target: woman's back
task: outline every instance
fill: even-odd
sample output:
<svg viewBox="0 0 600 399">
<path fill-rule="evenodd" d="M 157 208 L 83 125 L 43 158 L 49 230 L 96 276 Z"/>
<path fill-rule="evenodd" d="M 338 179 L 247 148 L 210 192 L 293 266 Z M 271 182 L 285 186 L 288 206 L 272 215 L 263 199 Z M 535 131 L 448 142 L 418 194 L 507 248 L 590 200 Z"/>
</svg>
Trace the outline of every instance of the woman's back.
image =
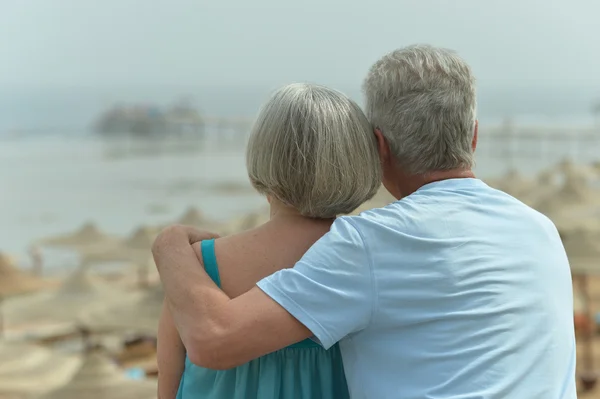
<svg viewBox="0 0 600 399">
<path fill-rule="evenodd" d="M 340 352 L 337 345 L 327 351 L 310 339 L 272 353 L 230 370 L 211 370 L 194 366 L 186 356 L 185 369 L 180 384 L 178 399 L 199 398 L 218 399 L 231 398 L 235 399 L 250 398 L 270 399 L 279 398 L 319 398 L 344 399 L 349 397 Z M 253 287 L 254 283 L 280 269 L 282 265 L 294 265 L 315 241 L 328 231 L 332 220 L 319 220 L 306 218 L 286 212 L 286 207 L 280 205 L 279 209 L 272 209 L 272 220 L 256 229 L 214 241 L 204 241 L 195 249 L 212 279 L 231 297 L 240 295 Z"/>
<path fill-rule="evenodd" d="M 249 180 L 258 193 L 266 196 L 271 206 L 271 221 L 256 229 L 204 244 L 204 254 L 197 243 L 193 247 L 197 256 L 210 272 L 215 282 L 232 298 L 254 289 L 259 280 L 285 267 L 292 267 L 317 240 L 328 231 L 334 218 L 351 212 L 374 195 L 381 184 L 381 163 L 372 126 L 357 104 L 339 92 L 318 85 L 292 84 L 279 89 L 262 108 L 254 124 L 248 141 L 246 163 Z M 159 333 L 159 389 L 165 399 L 171 399 L 179 381 L 179 398 L 257 398 L 264 399 L 287 398 L 307 398 L 346 399 L 348 393 L 338 346 L 326 351 L 311 341 L 306 341 L 267 355 L 232 370 L 214 371 L 194 367 L 186 357 L 184 375 L 180 380 L 185 350 L 183 338 L 192 338 L 187 334 L 180 335 L 174 324 L 169 307 L 164 307 Z M 195 333 L 197 348 L 192 349 L 189 339 L 190 350 L 198 351 L 208 347 L 212 336 L 202 328 Z"/>
</svg>

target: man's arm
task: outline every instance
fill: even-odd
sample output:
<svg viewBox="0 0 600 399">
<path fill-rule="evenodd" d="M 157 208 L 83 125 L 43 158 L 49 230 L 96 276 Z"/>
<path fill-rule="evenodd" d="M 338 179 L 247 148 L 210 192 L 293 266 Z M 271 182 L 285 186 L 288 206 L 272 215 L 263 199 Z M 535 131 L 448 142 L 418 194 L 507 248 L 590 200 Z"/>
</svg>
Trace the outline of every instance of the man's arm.
<svg viewBox="0 0 600 399">
<path fill-rule="evenodd" d="M 190 242 L 213 237 L 209 234 L 198 235 L 191 230 L 182 226 L 174 226 L 164 230 L 157 238 L 153 246 L 152 252 L 165 289 L 165 297 L 190 360 L 197 365 L 214 369 L 228 369 L 312 336 L 308 329 L 262 291 L 255 287 L 247 293 L 232 300 L 218 287 L 206 273 Z"/>
<path fill-rule="evenodd" d="M 257 287 L 238 297 L 231 299 L 217 287 L 206 273 L 190 243 L 211 237 L 180 226 L 166 229 L 156 240 L 152 250 L 165 288 L 165 292 L 174 320 L 191 361 L 198 365 L 215 369 L 231 368 L 314 335 L 327 349 L 348 334 L 365 328 L 370 322 L 375 305 L 373 280 L 369 255 L 361 235 L 351 222 L 342 218 L 335 221 L 330 232 L 318 241 L 292 269 L 281 270 L 259 282 Z"/>
</svg>

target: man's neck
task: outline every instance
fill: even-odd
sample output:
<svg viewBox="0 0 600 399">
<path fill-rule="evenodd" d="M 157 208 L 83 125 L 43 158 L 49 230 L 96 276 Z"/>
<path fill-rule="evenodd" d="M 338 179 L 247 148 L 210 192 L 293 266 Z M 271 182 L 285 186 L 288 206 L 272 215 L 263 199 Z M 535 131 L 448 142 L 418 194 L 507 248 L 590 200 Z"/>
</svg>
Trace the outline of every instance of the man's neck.
<svg viewBox="0 0 600 399">
<path fill-rule="evenodd" d="M 394 185 L 395 191 L 391 193 L 398 199 L 405 197 L 413 193 L 423 186 L 434 182 L 451 179 L 468 178 L 475 178 L 474 172 L 470 169 L 453 169 L 455 170 L 442 171 L 438 171 L 420 175 L 406 175 L 404 174 L 397 179 L 397 183 Z"/>
</svg>

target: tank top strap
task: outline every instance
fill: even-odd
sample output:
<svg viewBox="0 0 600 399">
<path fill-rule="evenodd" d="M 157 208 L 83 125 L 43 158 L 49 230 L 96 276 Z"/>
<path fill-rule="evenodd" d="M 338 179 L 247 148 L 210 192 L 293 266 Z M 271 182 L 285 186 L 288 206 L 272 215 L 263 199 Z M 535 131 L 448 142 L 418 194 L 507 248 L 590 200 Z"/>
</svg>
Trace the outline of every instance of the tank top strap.
<svg viewBox="0 0 600 399">
<path fill-rule="evenodd" d="M 215 242 L 214 238 L 209 240 L 205 240 L 200 242 L 202 256 L 205 269 L 206 272 L 216 285 L 220 288 L 221 284 L 215 250 Z M 306 340 L 299 342 L 288 347 L 289 348 L 307 348 L 320 347 L 319 344 L 310 339 L 306 339 Z"/>
<path fill-rule="evenodd" d="M 210 276 L 214 283 L 219 287 L 221 287 L 221 283 L 215 251 L 215 242 L 214 238 L 209 240 L 205 240 L 200 243 L 201 247 L 201 251 L 204 265 L 206 273 Z"/>
</svg>

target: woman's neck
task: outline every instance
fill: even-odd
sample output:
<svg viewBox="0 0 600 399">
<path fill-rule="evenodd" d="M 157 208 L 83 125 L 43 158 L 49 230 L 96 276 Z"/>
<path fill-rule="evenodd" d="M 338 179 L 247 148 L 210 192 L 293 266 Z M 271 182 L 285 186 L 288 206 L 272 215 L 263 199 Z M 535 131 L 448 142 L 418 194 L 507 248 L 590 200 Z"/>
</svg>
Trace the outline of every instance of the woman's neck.
<svg viewBox="0 0 600 399">
<path fill-rule="evenodd" d="M 331 224 L 334 219 L 322 219 L 312 218 L 305 216 L 301 215 L 297 209 L 285 204 L 278 200 L 273 198 L 269 198 L 270 210 L 270 221 L 289 221 L 291 220 L 300 221 L 304 220 L 319 224 Z"/>
<path fill-rule="evenodd" d="M 282 218 L 303 218 L 303 217 L 298 210 L 285 204 L 278 200 L 274 199 L 269 199 L 270 209 L 270 219 L 272 220 Z"/>
</svg>

